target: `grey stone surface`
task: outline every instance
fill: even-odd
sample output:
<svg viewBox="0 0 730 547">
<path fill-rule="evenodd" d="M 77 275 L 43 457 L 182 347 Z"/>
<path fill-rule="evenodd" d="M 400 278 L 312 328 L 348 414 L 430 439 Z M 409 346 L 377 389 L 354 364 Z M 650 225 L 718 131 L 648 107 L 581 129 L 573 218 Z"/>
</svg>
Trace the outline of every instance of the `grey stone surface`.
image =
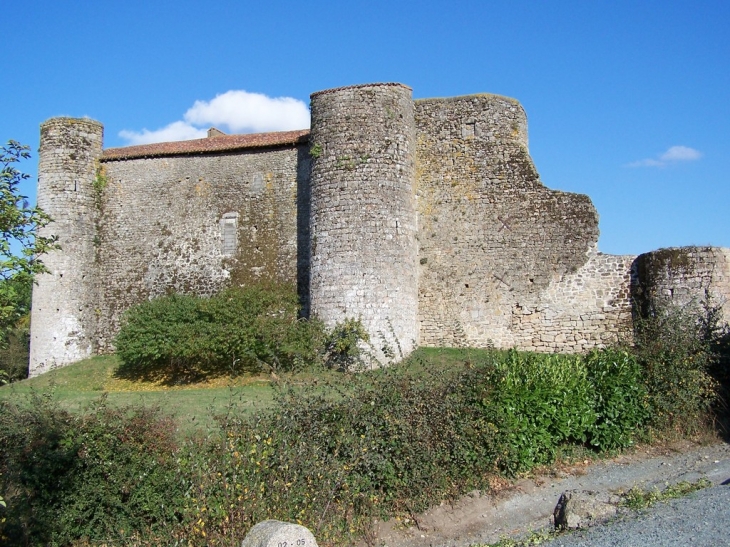
<svg viewBox="0 0 730 547">
<path fill-rule="evenodd" d="M 711 305 L 721 307 L 722 320 L 730 323 L 730 308 L 727 304 L 730 300 L 730 249 L 709 247 L 664 248 L 638 256 L 633 266 L 634 282 L 632 288 L 633 296 L 641 308 L 643 314 L 662 311 L 668 308 L 677 308 L 693 311 L 700 310 L 706 301 Z"/>
<path fill-rule="evenodd" d="M 256 524 L 248 533 L 242 542 L 240 547 L 317 547 L 317 542 L 313 535 L 306 527 L 296 524 L 273 520 L 268 520 Z"/>
<path fill-rule="evenodd" d="M 99 300 L 97 267 L 97 235 L 96 226 L 99 219 L 97 205 L 98 194 L 95 184 L 102 149 L 103 129 L 102 124 L 88 119 L 54 118 L 41 125 L 41 141 L 39 155 L 38 204 L 54 219 L 53 223 L 38 232 L 44 236 L 57 235 L 61 250 L 48 253 L 43 260 L 50 273 L 38 276 L 33 291 L 30 372 L 33 376 L 92 355 L 99 350 L 96 307 Z"/>
<path fill-rule="evenodd" d="M 421 342 L 425 345 L 518 347 L 525 350 L 579 352 L 608 344 L 630 331 L 629 269 L 633 258 L 597 254 L 598 214 L 587 196 L 551 190 L 543 185 L 527 149 L 527 119 L 522 106 L 511 98 L 485 94 L 445 99 L 416 100 L 417 150 L 417 180 L 420 250 L 419 310 Z"/>
<path fill-rule="evenodd" d="M 606 521 L 616 515 L 620 498 L 609 493 L 590 490 L 570 490 L 562 493 L 554 510 L 554 524 L 556 528 L 571 529 L 587 528 Z"/>
<path fill-rule="evenodd" d="M 312 123 L 310 143 L 322 152 L 313 160 L 311 176 L 311 267 L 310 284 L 311 312 L 330 325 L 349 317 L 360 317 L 377 348 L 383 337 L 394 350 L 397 344 L 406 355 L 418 344 L 418 254 L 416 198 L 414 191 L 415 128 L 410 88 L 397 84 L 371 86 L 357 86 L 312 94 Z"/>
</svg>

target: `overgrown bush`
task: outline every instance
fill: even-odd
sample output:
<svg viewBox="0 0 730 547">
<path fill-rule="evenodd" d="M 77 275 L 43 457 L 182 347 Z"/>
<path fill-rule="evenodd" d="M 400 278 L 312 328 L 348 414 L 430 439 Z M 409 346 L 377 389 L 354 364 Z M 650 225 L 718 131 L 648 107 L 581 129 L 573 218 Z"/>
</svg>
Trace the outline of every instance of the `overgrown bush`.
<svg viewBox="0 0 730 547">
<path fill-rule="evenodd" d="M 81 415 L 73 415 L 61 409 L 48 396 L 34 396 L 30 405 L 21 407 L 4 401 L 0 404 L 0 490 L 7 503 L 6 520 L 0 527 L 0 536 L 10 545 L 66 545 L 81 538 L 97 541 L 110 541 L 122 545 L 135 536 L 155 537 L 176 525 L 188 484 L 176 475 L 174 427 L 170 419 L 161 415 L 159 409 L 138 407 L 117 409 L 107 407 L 103 399 Z"/>
<path fill-rule="evenodd" d="M 370 343 L 370 337 L 359 319 L 347 318 L 342 322 L 337 324 L 326 333 L 324 345 L 327 364 L 332 367 L 344 370 L 362 369 L 367 368 L 366 356 L 363 351 L 363 345 Z"/>
<path fill-rule="evenodd" d="M 5 346 L 0 348 L 0 385 L 24 379 L 28 377 L 30 339 L 30 315 L 28 314 L 20 318 L 14 327 L 6 332 L 5 338 L 6 342 Z"/>
<path fill-rule="evenodd" d="M 207 464 L 195 466 L 203 471 L 193 482 L 202 485 L 196 512 L 203 520 L 189 523 L 188 536 L 226 537 L 231 522 L 243 531 L 262 519 L 272 518 L 305 523 L 323 544 L 345 544 L 367 533 L 374 517 L 419 511 L 438 500 L 451 497 L 471 488 L 486 488 L 488 474 L 495 471 L 495 427 L 486 420 L 482 408 L 471 395 L 471 386 L 487 373 L 487 369 L 468 369 L 463 366 L 458 370 L 440 373 L 418 368 L 397 367 L 342 377 L 323 392 L 322 385 L 282 388 L 275 409 L 248 421 L 229 414 L 223 421 L 221 437 Z"/>
<path fill-rule="evenodd" d="M 30 313 L 33 278 L 29 275 L 18 275 L 8 279 L 0 279 L 0 305 L 3 309 L 0 314 L 4 318 L 0 322 L 0 385 L 28 378 L 30 334 Z"/>
<path fill-rule="evenodd" d="M 718 385 L 710 373 L 721 358 L 718 345 L 722 339 L 724 328 L 719 322 L 718 309 L 708 305 L 679 307 L 666 306 L 644 318 L 638 318 L 635 322 L 635 344 L 633 350 L 643 370 L 643 375 L 649 398 L 651 424 L 655 429 L 680 434 L 691 434 L 697 432 L 709 419 L 710 411 L 718 396 Z"/>
<path fill-rule="evenodd" d="M 254 416 L 238 412 L 234 403 L 219 420 L 220 428 L 187 438 L 173 439 L 173 424 L 157 411 L 140 408 L 113 410 L 101 402 L 79 415 L 70 415 L 45 399 L 33 401 L 28 409 L 5 404 L 0 419 L 0 494 L 8 503 L 8 519 L 1 531 L 21 543 L 42 544 L 87 541 L 114 545 L 183 544 L 193 546 L 234 544 L 256 523 L 271 518 L 301 523 L 313 531 L 321 545 L 351 544 L 368 535 L 373 519 L 399 514 L 408 518 L 429 506 L 474 489 L 486 489 L 497 472 L 511 475 L 551 461 L 561 447 L 575 445 L 600 450 L 628 445 L 647 412 L 637 364 L 627 353 L 604 349 L 585 357 L 526 354 L 517 352 L 483 352 L 455 365 L 438 366 L 418 352 L 403 364 L 357 374 L 322 375 L 316 382 L 278 383 L 276 404 Z"/>
<path fill-rule="evenodd" d="M 501 468 L 509 473 L 515 473 L 553 460 L 557 447 L 569 440 L 584 443 L 588 440 L 588 432 L 596 420 L 591 390 L 584 361 L 579 356 L 545 355 L 518 352 L 510 349 L 505 360 L 497 364 L 497 375 L 492 398 L 484 401 L 490 413 L 498 416 L 498 425 L 500 432 L 500 446 L 503 451 L 500 461 Z"/>
<path fill-rule="evenodd" d="M 304 365 L 318 362 L 322 354 L 324 330 L 317 320 L 306 321 L 298 317 L 299 305 L 295 290 L 288 285 L 268 284 L 229 289 L 209 298 L 185 295 L 173 295 L 146 302 L 130 309 L 125 315 L 121 329 L 115 340 L 117 352 L 123 364 L 121 371 L 127 374 L 147 373 L 166 369 L 176 374 L 209 374 L 248 371 L 259 371 L 263 368 L 285 371 L 294 370 Z"/>
</svg>

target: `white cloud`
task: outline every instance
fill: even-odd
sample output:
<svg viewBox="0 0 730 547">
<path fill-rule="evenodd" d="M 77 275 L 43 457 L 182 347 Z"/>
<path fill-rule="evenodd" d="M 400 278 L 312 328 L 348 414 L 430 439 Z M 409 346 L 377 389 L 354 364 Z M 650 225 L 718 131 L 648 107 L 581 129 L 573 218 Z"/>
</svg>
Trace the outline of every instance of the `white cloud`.
<svg viewBox="0 0 730 547">
<path fill-rule="evenodd" d="M 662 167 L 679 162 L 699 160 L 702 156 L 702 153 L 694 148 L 678 145 L 671 147 L 661 154 L 656 158 L 648 158 L 636 161 L 626 164 L 627 167 Z"/>
<path fill-rule="evenodd" d="M 160 129 L 151 131 L 147 129 L 136 131 L 123 130 L 118 135 L 132 144 L 143 144 L 202 138 L 206 136 L 208 127 L 213 126 L 231 133 L 243 133 L 294 130 L 308 128 L 310 124 L 310 113 L 305 103 L 290 97 L 273 98 L 262 94 L 238 90 L 230 90 L 209 101 L 197 100 L 184 115 L 182 120 L 174 122 Z"/>
<path fill-rule="evenodd" d="M 119 131 L 119 136 L 126 140 L 133 145 L 196 139 L 205 137 L 208 132 L 204 129 L 196 128 L 186 122 L 180 121 L 176 121 L 160 129 L 152 131 L 144 129 L 140 132 L 125 130 Z"/>
<path fill-rule="evenodd" d="M 240 90 L 233 90 L 216 96 L 211 102 L 201 101 L 196 101 L 192 107 L 186 112 L 184 118 L 186 122 L 197 125 L 205 125 L 224 126 L 232 132 L 255 132 L 278 131 L 309 128 L 310 116 L 307 106 L 301 101 L 288 97 L 272 98 L 262 94 L 248 92 Z"/>
<path fill-rule="evenodd" d="M 692 148 L 683 146 L 671 146 L 665 153 L 661 155 L 660 159 L 665 162 L 684 161 L 691 161 L 699 159 L 702 155 L 700 152 Z"/>
</svg>

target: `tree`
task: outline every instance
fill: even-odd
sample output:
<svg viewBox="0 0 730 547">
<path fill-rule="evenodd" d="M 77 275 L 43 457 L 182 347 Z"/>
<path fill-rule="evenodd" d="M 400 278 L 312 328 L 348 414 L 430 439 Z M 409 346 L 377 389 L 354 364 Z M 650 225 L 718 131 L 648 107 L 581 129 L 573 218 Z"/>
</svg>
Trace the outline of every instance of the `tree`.
<svg viewBox="0 0 730 547">
<path fill-rule="evenodd" d="M 0 347 L 6 345 L 8 333 L 28 311 L 28 291 L 34 275 L 48 271 L 39 257 L 50 250 L 58 248 L 56 236 L 47 237 L 37 235 L 37 230 L 51 222 L 51 218 L 38 207 L 30 207 L 27 198 L 19 193 L 19 186 L 22 181 L 28 179 L 29 175 L 21 172 L 15 167 L 18 162 L 30 158 L 29 147 L 12 140 L 4 146 L 0 146 L 0 337 Z"/>
</svg>

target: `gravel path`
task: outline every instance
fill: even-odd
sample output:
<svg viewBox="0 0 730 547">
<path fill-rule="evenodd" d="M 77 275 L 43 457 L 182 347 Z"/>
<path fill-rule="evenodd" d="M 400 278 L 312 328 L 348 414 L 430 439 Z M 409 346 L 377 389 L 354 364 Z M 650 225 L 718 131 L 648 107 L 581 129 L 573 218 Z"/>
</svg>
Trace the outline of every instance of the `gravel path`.
<svg viewBox="0 0 730 547">
<path fill-rule="evenodd" d="M 541 544 L 556 547 L 683 547 L 687 546 L 700 547 L 718 547 L 730 545 L 730 485 L 722 485 L 698 491 L 684 498 L 658 504 L 633 516 L 592 528 L 586 531 L 575 532 Z"/>
<path fill-rule="evenodd" d="M 535 530 L 552 529 L 552 514 L 562 491 L 576 489 L 615 493 L 624 492 L 635 486 L 647 489 L 659 488 L 682 481 L 694 482 L 704 478 L 719 486 L 730 479 L 730 445 L 722 443 L 705 446 L 684 443 L 667 448 L 647 448 L 593 465 L 579 465 L 561 471 L 554 476 L 540 476 L 521 480 L 497 495 L 485 495 L 475 492 L 451 504 L 443 504 L 415 517 L 417 524 L 406 528 L 392 521 L 377 524 L 375 532 L 375 545 L 389 547 L 466 547 L 470 545 L 494 543 L 505 537 L 516 538 Z M 707 495 L 709 506 L 697 508 L 698 515 L 707 515 L 707 519 L 696 517 L 681 519 L 683 504 L 674 510 L 675 503 L 688 503 L 681 500 L 657 508 L 656 511 L 670 511 L 679 516 L 670 525 L 658 525 L 670 531 L 680 525 L 692 531 L 696 526 L 708 530 L 730 524 L 727 511 L 719 515 L 722 503 L 729 507 L 728 487 L 718 486 L 704 494 L 693 494 L 702 498 Z M 645 539 L 632 543 L 625 539 L 604 545 L 726 545 L 730 546 L 730 531 L 726 531 L 719 543 L 717 539 L 708 539 L 709 543 L 699 543 L 685 539 L 680 543 L 647 543 Z M 576 535 L 575 543 L 568 543 L 570 536 L 566 535 L 554 540 L 554 545 L 587 545 L 586 540 Z M 628 526 L 632 519 L 611 526 Z M 640 518 L 652 518 L 653 512 Z"/>
</svg>

